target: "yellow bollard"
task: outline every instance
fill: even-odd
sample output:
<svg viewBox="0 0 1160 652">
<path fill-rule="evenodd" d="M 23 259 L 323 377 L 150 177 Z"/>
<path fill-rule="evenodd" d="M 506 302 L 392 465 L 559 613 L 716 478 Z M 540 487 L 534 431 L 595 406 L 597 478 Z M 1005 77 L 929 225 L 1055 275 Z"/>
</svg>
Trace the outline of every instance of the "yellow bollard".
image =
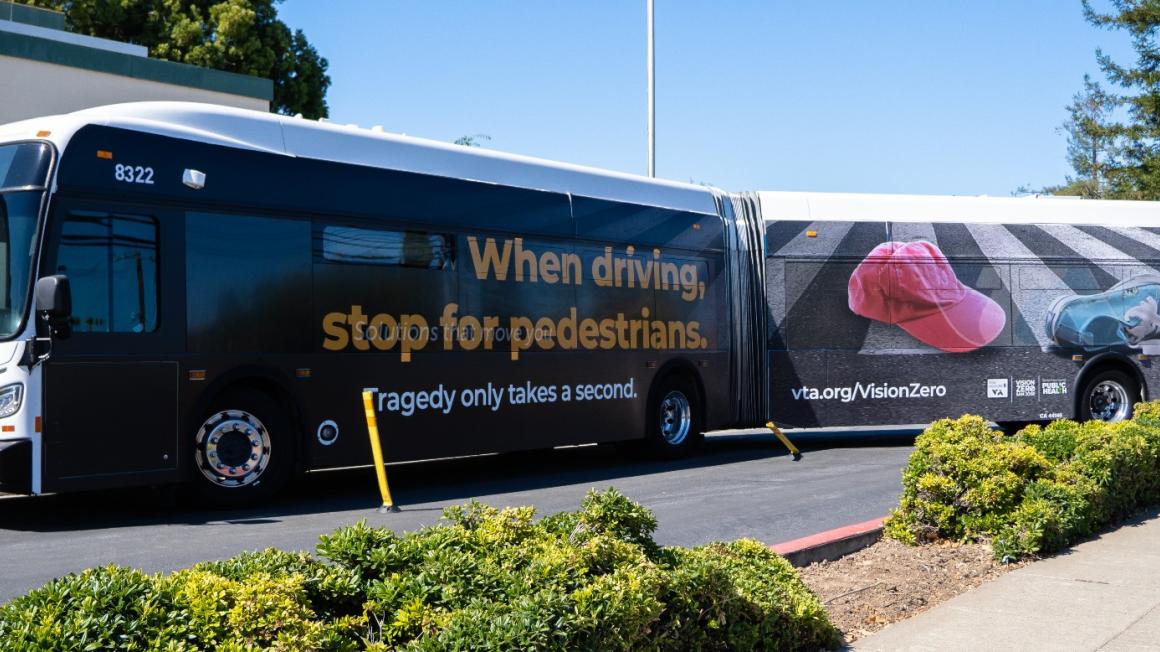
<svg viewBox="0 0 1160 652">
<path fill-rule="evenodd" d="M 792 454 L 794 460 L 796 461 L 801 459 L 801 453 L 776 425 L 770 420 L 766 425 L 785 446 Z"/>
<path fill-rule="evenodd" d="M 399 512 L 399 508 L 395 505 L 390 493 L 385 468 L 380 439 L 374 407 L 373 393 L 365 390 L 362 394 L 377 479 L 382 499 L 382 505 L 379 509 L 380 513 L 393 512 Z"/>
</svg>

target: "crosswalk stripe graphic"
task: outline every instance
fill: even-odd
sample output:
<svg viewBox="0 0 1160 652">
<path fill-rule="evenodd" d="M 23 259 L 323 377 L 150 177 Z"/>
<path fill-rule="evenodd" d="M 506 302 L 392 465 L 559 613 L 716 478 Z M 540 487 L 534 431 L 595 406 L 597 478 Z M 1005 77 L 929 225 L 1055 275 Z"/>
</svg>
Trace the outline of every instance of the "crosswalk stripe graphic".
<svg viewBox="0 0 1160 652">
<path fill-rule="evenodd" d="M 890 224 L 891 234 L 891 239 L 898 242 L 926 241 L 937 245 L 937 241 L 934 226 L 930 223 L 904 222 L 899 222 Z"/>
<path fill-rule="evenodd" d="M 811 223 L 807 221 L 780 221 L 776 222 L 766 223 L 765 244 L 767 255 L 775 255 L 788 243 L 798 238 L 805 238 L 805 232 Z"/>
<path fill-rule="evenodd" d="M 767 298 L 772 322 L 777 328 L 781 326 L 789 311 L 809 284 L 809 279 L 800 280 L 794 279 L 790 282 L 786 281 L 784 257 L 809 257 L 820 262 L 834 256 L 839 246 L 854 225 L 854 222 L 813 222 L 799 232 L 800 235 L 784 243 L 776 252 L 769 254 L 774 260 L 767 260 L 766 279 L 781 279 L 782 283 L 771 284 L 767 282 Z M 805 231 L 815 231 L 816 237 L 805 237 Z"/>
<path fill-rule="evenodd" d="M 1022 242 L 1038 257 L 1071 289 L 1079 293 L 1089 293 L 1105 289 L 1116 283 L 1117 278 L 1060 241 L 1040 227 L 1026 224 L 1008 224 L 1004 226 Z"/>
<path fill-rule="evenodd" d="M 791 240 L 779 249 L 774 255 L 788 257 L 797 257 L 824 258 L 839 254 L 838 249 L 843 240 L 857 222 L 811 222 L 803 231 L 813 231 L 816 235 L 812 237 L 798 237 Z M 877 226 L 885 232 L 885 226 L 879 223 Z"/>
<path fill-rule="evenodd" d="M 1127 264 L 1133 257 L 1103 241 L 1098 239 L 1074 226 L 1058 224 L 1039 225 L 1039 228 L 1052 236 L 1084 258 L 1102 269 L 1118 281 L 1137 275 L 1141 272 L 1157 274 L 1157 270 L 1141 263 L 1133 270 L 1134 265 Z"/>
<path fill-rule="evenodd" d="M 1132 227 L 1115 227 L 1079 226 L 1080 229 L 1115 246 L 1136 259 L 1142 261 L 1150 261 L 1154 266 L 1156 261 L 1160 261 L 1160 236 L 1142 228 Z"/>
<path fill-rule="evenodd" d="M 1012 302 L 1030 328 L 1038 344 L 1043 348 L 1052 342 L 1044 327 L 1044 319 L 1049 308 L 1059 294 L 1069 291 L 1069 287 L 1029 249 L 1002 225 L 965 223 L 964 225 L 984 253 L 1001 272 L 1000 277 L 1011 296 Z M 1018 283 L 1014 283 L 1011 277 L 1013 266 L 1020 275 Z M 1007 265 L 1007 261 L 1017 261 L 1016 265 Z M 1047 292 L 1043 290 L 1058 290 L 1062 292 Z"/>
<path fill-rule="evenodd" d="M 793 301 L 787 301 L 786 333 L 789 347 L 796 349 L 828 349 L 861 350 L 871 320 L 855 314 L 848 308 L 848 279 L 853 270 L 872 249 L 886 239 L 885 223 L 878 222 L 844 223 L 845 235 L 833 249 L 832 258 L 826 263 L 824 258 L 806 262 L 790 262 L 785 266 L 787 294 L 794 297 Z M 818 235 L 822 236 L 822 229 L 836 227 L 837 223 L 819 224 Z"/>
<path fill-rule="evenodd" d="M 1011 273 L 1009 265 L 992 265 L 978 243 L 962 223 L 939 223 L 934 226 L 939 241 L 946 252 L 953 252 L 954 257 L 948 259 L 960 281 L 988 295 L 1002 306 L 1009 316 L 1005 328 L 993 342 L 997 345 L 1013 345 L 1020 346 L 1037 345 L 1038 341 L 1021 312 L 1013 305 L 1010 291 Z"/>
</svg>

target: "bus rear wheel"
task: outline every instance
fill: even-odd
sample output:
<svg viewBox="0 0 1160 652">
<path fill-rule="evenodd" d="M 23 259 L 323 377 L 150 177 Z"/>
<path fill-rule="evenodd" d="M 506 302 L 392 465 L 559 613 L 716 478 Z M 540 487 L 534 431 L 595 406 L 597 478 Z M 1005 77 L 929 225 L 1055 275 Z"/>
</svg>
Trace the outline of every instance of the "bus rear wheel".
<svg viewBox="0 0 1160 652">
<path fill-rule="evenodd" d="M 672 458 L 684 456 L 699 446 L 703 440 L 704 420 L 703 409 L 695 383 L 685 375 L 671 375 L 662 380 L 651 398 L 646 421 L 646 444 L 651 452 L 661 457 Z"/>
<path fill-rule="evenodd" d="M 204 417 L 194 437 L 194 457 L 197 470 L 195 481 L 198 496 L 205 502 L 219 506 L 242 506 L 269 499 L 287 485 L 293 465 L 293 439 L 289 422 L 278 402 L 257 390 L 231 392 L 219 399 Z"/>
<path fill-rule="evenodd" d="M 1094 420 L 1109 422 L 1123 421 L 1131 418 L 1135 402 L 1140 399 L 1140 389 L 1138 383 L 1125 372 L 1113 368 L 1093 375 L 1084 385 L 1080 396 L 1079 415 L 1081 421 Z"/>
</svg>

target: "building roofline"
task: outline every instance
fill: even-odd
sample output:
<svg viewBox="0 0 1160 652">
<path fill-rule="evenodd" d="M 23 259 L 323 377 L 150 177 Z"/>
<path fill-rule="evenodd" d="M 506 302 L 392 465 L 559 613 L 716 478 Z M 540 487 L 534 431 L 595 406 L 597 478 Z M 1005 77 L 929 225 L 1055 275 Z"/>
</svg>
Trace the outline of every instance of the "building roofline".
<svg viewBox="0 0 1160 652">
<path fill-rule="evenodd" d="M 273 97 L 273 82 L 267 79 L 134 55 L 10 31 L 6 31 L 0 41 L 0 55 L 162 83 L 188 87 L 271 101 Z"/>
<path fill-rule="evenodd" d="M 64 13 L 55 10 L 18 3 L 10 0 L 0 0 L 0 19 L 56 30 L 67 30 L 67 21 Z"/>
<path fill-rule="evenodd" d="M 48 27 L 8 20 L 0 19 L 0 32 L 23 35 L 82 46 L 139 57 L 148 57 L 148 49 L 144 46 L 85 35 Z"/>
</svg>

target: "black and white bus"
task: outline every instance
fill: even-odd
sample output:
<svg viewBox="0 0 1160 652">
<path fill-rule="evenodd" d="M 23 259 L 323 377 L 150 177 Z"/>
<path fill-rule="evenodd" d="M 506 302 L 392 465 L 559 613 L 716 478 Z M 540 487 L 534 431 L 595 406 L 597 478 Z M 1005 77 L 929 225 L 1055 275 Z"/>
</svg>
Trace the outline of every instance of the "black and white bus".
<svg viewBox="0 0 1160 652">
<path fill-rule="evenodd" d="M 1053 200 L 881 197 L 770 193 L 740 195 L 283 116 L 186 103 L 141 103 L 106 107 L 0 126 L 0 490 L 35 494 L 104 487 L 191 482 L 209 498 L 226 503 L 262 497 L 280 489 L 293 473 L 370 463 L 361 393 L 370 390 L 388 462 L 635 439 L 661 454 L 676 456 L 696 446 L 704 430 L 777 422 L 788 426 L 917 423 L 970 410 L 1009 423 L 1073 416 L 1121 420 L 1156 381 L 1149 356 L 1160 350 L 1160 236 L 1153 204 Z"/>
</svg>

